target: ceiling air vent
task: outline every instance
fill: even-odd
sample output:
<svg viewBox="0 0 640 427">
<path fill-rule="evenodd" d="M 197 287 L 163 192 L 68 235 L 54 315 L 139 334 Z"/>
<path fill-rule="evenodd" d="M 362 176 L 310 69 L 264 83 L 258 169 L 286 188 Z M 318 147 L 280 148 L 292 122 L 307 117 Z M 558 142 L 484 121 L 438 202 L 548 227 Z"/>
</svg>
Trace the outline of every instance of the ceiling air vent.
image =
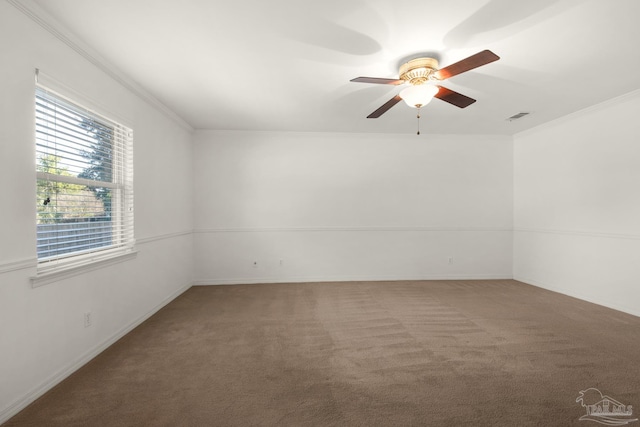
<svg viewBox="0 0 640 427">
<path fill-rule="evenodd" d="M 506 120 L 511 121 L 513 121 L 521 118 L 531 113 L 527 112 L 520 112 L 506 119 Z"/>
</svg>

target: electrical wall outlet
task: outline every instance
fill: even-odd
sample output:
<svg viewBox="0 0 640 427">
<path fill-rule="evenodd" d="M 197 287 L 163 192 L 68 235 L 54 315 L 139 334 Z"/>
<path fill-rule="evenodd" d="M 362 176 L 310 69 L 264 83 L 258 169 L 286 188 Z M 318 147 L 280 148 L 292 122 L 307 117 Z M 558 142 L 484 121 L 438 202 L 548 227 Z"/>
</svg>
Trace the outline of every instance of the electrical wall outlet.
<svg viewBox="0 0 640 427">
<path fill-rule="evenodd" d="M 84 315 L 84 327 L 86 328 L 91 326 L 92 324 L 92 313 L 90 312 L 85 312 Z"/>
</svg>

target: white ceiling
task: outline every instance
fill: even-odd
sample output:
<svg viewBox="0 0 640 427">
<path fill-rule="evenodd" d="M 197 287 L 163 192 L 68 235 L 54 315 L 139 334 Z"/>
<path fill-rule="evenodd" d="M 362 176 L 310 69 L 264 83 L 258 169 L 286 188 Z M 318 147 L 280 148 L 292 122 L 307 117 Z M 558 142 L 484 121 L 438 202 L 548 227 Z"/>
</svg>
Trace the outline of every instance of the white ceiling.
<svg viewBox="0 0 640 427">
<path fill-rule="evenodd" d="M 415 111 L 401 102 L 377 120 L 365 117 L 400 91 L 399 87 L 348 82 L 356 76 L 396 78 L 401 61 L 429 51 L 439 57 L 441 68 L 487 48 L 502 57 L 499 61 L 451 78 L 443 85 L 478 100 L 464 110 L 436 99 L 422 110 L 421 133 L 444 134 L 512 134 L 640 88 L 638 43 L 640 39 L 640 1 L 636 0 L 424 0 L 418 1 L 392 0 L 225 0 L 33 0 L 73 35 L 87 44 L 116 69 L 124 73 L 196 129 L 212 129 L 414 133 L 416 129 Z M 522 111 L 532 113 L 519 121 L 508 122 L 506 118 Z"/>
</svg>

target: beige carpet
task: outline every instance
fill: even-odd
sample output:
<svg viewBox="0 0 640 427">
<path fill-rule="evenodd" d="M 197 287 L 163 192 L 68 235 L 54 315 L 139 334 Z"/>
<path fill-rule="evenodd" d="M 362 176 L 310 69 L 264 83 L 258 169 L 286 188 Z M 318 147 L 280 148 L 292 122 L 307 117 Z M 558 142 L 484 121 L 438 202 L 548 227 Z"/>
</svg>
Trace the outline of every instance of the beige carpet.
<svg viewBox="0 0 640 427">
<path fill-rule="evenodd" d="M 626 405 L 633 405 L 633 419 L 640 415 L 640 318 L 509 280 L 499 281 L 442 281 L 282 284 L 194 287 L 11 420 L 6 426 L 505 426 L 598 426 L 594 421 L 579 421 L 586 411 L 576 399 L 581 391 L 592 387 Z"/>
</svg>

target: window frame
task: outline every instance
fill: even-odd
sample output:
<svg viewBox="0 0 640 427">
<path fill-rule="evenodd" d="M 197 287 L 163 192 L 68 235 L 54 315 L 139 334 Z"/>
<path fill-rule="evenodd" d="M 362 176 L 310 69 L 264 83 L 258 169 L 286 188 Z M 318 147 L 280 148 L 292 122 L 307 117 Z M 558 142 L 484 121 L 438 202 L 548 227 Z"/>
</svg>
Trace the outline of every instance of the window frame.
<svg viewBox="0 0 640 427">
<path fill-rule="evenodd" d="M 45 179 L 49 183 L 78 185 L 86 187 L 108 188 L 112 191 L 108 223 L 111 228 L 109 244 L 90 247 L 74 251 L 61 251 L 51 256 L 41 257 L 36 249 L 36 276 L 30 278 L 34 287 L 117 262 L 129 259 L 136 255 L 135 244 L 133 189 L 133 130 L 118 120 L 114 120 L 90 107 L 91 103 L 83 99 L 79 101 L 75 99 L 81 97 L 65 95 L 47 85 L 36 82 L 34 94 L 34 137 L 36 170 L 35 183 Z M 112 157 L 110 167 L 110 181 L 95 180 L 41 171 L 37 170 L 40 156 L 47 155 L 46 148 L 38 147 L 38 138 L 49 134 L 38 129 L 39 120 L 45 120 L 38 116 L 38 103 L 43 95 L 51 103 L 60 102 L 63 108 L 70 109 L 81 117 L 86 117 L 113 131 Z M 36 246 L 38 241 L 39 215 L 36 206 Z M 82 205 L 92 202 L 83 200 Z M 35 193 L 38 198 L 38 184 Z M 59 224 L 54 219 L 53 224 Z"/>
</svg>

